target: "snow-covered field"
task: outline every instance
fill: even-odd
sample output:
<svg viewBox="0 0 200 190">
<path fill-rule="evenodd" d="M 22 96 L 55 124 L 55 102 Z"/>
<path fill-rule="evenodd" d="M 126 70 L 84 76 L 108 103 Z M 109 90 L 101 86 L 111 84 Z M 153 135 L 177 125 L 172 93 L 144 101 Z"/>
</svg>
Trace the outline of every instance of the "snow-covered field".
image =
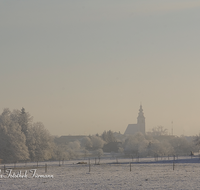
<svg viewBox="0 0 200 190">
<path fill-rule="evenodd" d="M 114 190 L 123 189 L 123 190 L 130 189 L 136 190 L 139 189 L 178 189 L 200 189 L 200 184 L 199 180 L 200 176 L 200 161 L 198 157 L 194 158 L 186 157 L 181 157 L 175 161 L 174 170 L 173 169 L 173 159 L 169 160 L 166 158 L 155 162 L 154 158 L 148 159 L 141 159 L 138 161 L 129 159 L 118 159 L 118 163 L 113 159 L 108 158 L 102 159 L 100 165 L 94 165 L 94 159 L 91 160 L 90 173 L 88 164 L 75 164 L 82 160 L 65 161 L 64 165 L 58 166 L 58 162 L 54 162 L 48 163 L 47 173 L 45 173 L 45 168 L 41 167 L 37 168 L 36 173 L 40 175 L 53 175 L 53 178 L 31 178 L 32 173 L 28 173 L 28 178 L 0 178 L 0 189 L 6 190 L 11 189 L 49 189 L 47 190 L 58 189 L 76 190 L 81 189 L 92 190 L 99 189 L 97 190 L 116 189 Z M 13 172 L 22 172 L 22 174 L 26 171 L 35 168 L 36 162 L 31 166 L 27 165 L 28 168 L 23 167 L 15 169 Z M 0 165 L 2 173 L 3 173 L 3 165 Z M 130 172 L 130 160 L 132 163 Z M 40 166 L 44 165 L 44 163 L 39 163 Z M 20 163 L 15 166 L 20 167 Z"/>
</svg>

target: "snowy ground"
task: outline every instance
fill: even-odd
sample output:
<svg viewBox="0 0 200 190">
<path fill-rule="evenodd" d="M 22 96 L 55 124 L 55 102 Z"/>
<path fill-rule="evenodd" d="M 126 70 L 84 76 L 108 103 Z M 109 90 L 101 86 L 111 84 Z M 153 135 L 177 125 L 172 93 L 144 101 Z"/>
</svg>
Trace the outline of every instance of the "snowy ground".
<svg viewBox="0 0 200 190">
<path fill-rule="evenodd" d="M 73 161 L 65 161 L 64 165 L 58 166 L 58 162 L 54 162 L 48 163 L 47 173 L 45 173 L 44 163 L 39 163 L 39 167 L 36 172 L 40 175 L 53 175 L 53 178 L 32 178 L 31 173 L 27 173 L 29 178 L 18 179 L 8 178 L 0 178 L 0 189 L 8 190 L 9 189 L 49 189 L 47 190 L 58 189 L 76 190 L 80 189 L 92 190 L 96 189 L 100 190 L 113 189 L 117 190 L 122 188 L 123 190 L 130 189 L 136 190 L 139 189 L 178 189 L 200 189 L 200 184 L 199 180 L 200 174 L 200 162 L 199 158 L 182 157 L 175 161 L 174 171 L 173 168 L 173 159 L 168 160 L 168 158 L 163 159 L 155 162 L 154 158 L 148 159 L 140 159 L 138 163 L 137 160 L 133 160 L 130 172 L 130 163 L 131 159 L 118 159 L 118 164 L 116 159 L 102 159 L 100 165 L 94 165 L 94 159 L 91 160 L 90 173 L 89 170 L 89 165 L 83 164 L 80 165 L 75 163 L 82 161 L 81 160 Z M 21 170 L 22 174 L 26 170 L 28 171 L 36 167 L 36 163 L 32 163 L 32 166 L 26 164 L 27 169 L 21 164 L 17 164 L 16 167 L 22 167 L 12 170 L 17 173 Z M 0 165 L 2 172 L 3 174 L 3 165 Z"/>
</svg>

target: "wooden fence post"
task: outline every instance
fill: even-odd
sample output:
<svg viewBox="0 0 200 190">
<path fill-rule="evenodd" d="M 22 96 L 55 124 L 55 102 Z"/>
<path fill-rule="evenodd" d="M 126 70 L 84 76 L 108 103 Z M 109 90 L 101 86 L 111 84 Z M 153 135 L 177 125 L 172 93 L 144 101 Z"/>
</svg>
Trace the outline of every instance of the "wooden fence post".
<svg viewBox="0 0 200 190">
<path fill-rule="evenodd" d="M 89 161 L 89 173 L 91 171 L 90 166 L 90 158 Z"/>
<path fill-rule="evenodd" d="M 47 164 L 45 164 L 45 173 L 47 173 Z"/>
</svg>

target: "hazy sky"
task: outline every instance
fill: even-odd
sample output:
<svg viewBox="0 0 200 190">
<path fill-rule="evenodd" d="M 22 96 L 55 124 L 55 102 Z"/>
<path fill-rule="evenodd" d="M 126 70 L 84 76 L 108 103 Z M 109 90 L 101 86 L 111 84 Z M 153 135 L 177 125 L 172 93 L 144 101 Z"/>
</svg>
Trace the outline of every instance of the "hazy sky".
<svg viewBox="0 0 200 190">
<path fill-rule="evenodd" d="M 146 120 L 146 131 L 150 131 L 153 127 L 161 125 L 171 131 L 173 121 L 174 135 L 197 135 L 200 131 L 200 23 L 200 0 L 103 0 L 99 1 L 85 0 L 36 0 L 32 1 L 22 0 L 13 1 L 9 0 L 0 0 L 0 111 L 2 112 L 4 108 L 19 109 L 23 107 L 34 117 L 34 121 L 41 121 L 50 132 L 55 135 L 61 135 L 90 134 L 101 133 L 105 130 L 119 131 L 123 133 L 129 123 L 136 123 L 140 102 L 142 103 Z"/>
</svg>

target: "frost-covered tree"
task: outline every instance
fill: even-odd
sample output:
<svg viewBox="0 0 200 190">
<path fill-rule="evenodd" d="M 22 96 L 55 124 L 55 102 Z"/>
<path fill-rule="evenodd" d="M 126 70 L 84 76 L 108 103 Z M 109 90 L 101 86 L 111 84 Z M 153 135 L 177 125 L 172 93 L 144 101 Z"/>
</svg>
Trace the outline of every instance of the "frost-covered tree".
<svg viewBox="0 0 200 190">
<path fill-rule="evenodd" d="M 12 112 L 7 108 L 8 109 L 4 109 L 2 114 L 0 116 L 0 158 L 3 159 L 4 162 L 15 162 L 21 160 L 26 160 L 29 158 L 29 154 L 28 149 L 25 143 L 26 143 L 26 139 L 24 134 L 21 131 L 21 127 L 18 123 L 17 120 L 12 117 Z"/>
<path fill-rule="evenodd" d="M 53 154 L 52 159 L 55 160 L 69 160 L 70 158 L 69 154 L 67 150 L 67 146 L 65 145 L 55 145 L 53 148 Z"/>
<path fill-rule="evenodd" d="M 198 135 L 196 135 L 193 139 L 193 141 L 196 146 L 200 146 L 200 134 Z"/>
<path fill-rule="evenodd" d="M 92 148 L 92 143 L 91 138 L 87 137 L 83 137 L 81 140 L 81 147 L 82 147 L 88 150 Z"/>
<path fill-rule="evenodd" d="M 166 141 L 159 141 L 155 139 L 149 143 L 148 148 L 148 156 L 166 156 L 174 154 L 174 150 L 170 143 Z"/>
<path fill-rule="evenodd" d="M 172 146 L 174 149 L 174 154 L 181 155 L 189 155 L 191 151 L 195 150 L 194 149 L 194 145 L 193 142 L 189 142 L 186 138 L 182 137 L 172 137 L 169 142 Z"/>
<path fill-rule="evenodd" d="M 94 151 L 95 155 L 100 159 L 103 154 L 103 150 L 102 149 L 98 149 Z"/>
<path fill-rule="evenodd" d="M 27 138 L 27 136 L 30 125 L 32 121 L 32 118 L 28 112 L 27 111 L 26 113 L 24 108 L 22 108 L 20 113 L 19 116 L 19 124 L 21 127 L 22 132 L 24 133 Z"/>
<path fill-rule="evenodd" d="M 12 121 L 17 122 L 19 122 L 17 123 L 21 126 L 21 130 L 25 135 L 27 137 L 28 130 L 32 122 L 33 117 L 31 116 L 30 115 L 28 112 L 27 113 L 23 107 L 21 110 L 13 110 L 12 114 L 11 112 L 11 117 Z"/>
<path fill-rule="evenodd" d="M 148 143 L 147 143 L 145 138 L 143 134 L 142 133 L 138 133 L 135 135 L 129 136 L 126 140 L 124 144 L 124 149 L 125 153 L 130 154 L 137 155 L 141 154 L 144 150 L 141 149 L 146 147 L 144 146 L 146 145 L 147 146 Z"/>
<path fill-rule="evenodd" d="M 69 148 L 73 150 L 77 150 L 76 151 L 80 149 L 80 142 L 78 141 L 73 141 L 75 142 L 70 142 L 68 145 Z"/>
<path fill-rule="evenodd" d="M 156 126 L 158 127 L 154 127 L 151 132 L 147 132 L 148 135 L 156 136 L 167 135 L 168 135 L 168 130 L 166 129 L 162 126 Z"/>
<path fill-rule="evenodd" d="M 174 149 L 172 145 L 168 141 L 166 137 L 163 141 L 161 137 L 160 140 L 156 139 L 156 137 L 148 136 L 144 136 L 143 134 L 139 133 L 137 135 L 131 136 L 127 138 L 124 144 L 125 153 L 127 154 L 131 154 L 135 156 L 139 155 L 140 156 L 153 156 L 157 155 L 158 156 L 165 156 L 174 154 Z"/>
<path fill-rule="evenodd" d="M 21 160 L 26 160 L 31 159 L 32 161 L 47 160 L 51 158 L 52 156 L 54 144 L 51 136 L 48 131 L 44 128 L 43 124 L 39 122 L 37 123 L 32 123 L 32 118 L 28 112 L 27 113 L 23 107 L 20 112 L 20 110 L 14 110 L 11 112 L 7 107 L 0 116 L 0 159 L 3 159 L 4 162 L 15 162 Z"/>
<path fill-rule="evenodd" d="M 104 131 L 102 135 L 101 134 L 101 138 L 107 143 L 114 142 L 116 142 L 116 139 L 113 132 L 110 130 L 108 131 Z"/>
<path fill-rule="evenodd" d="M 93 135 L 92 137 L 91 135 L 92 148 L 93 150 L 102 149 L 104 144 L 105 144 L 105 140 L 104 142 L 100 137 Z"/>
<path fill-rule="evenodd" d="M 89 151 L 85 149 L 83 149 L 84 160 L 89 154 Z"/>
<path fill-rule="evenodd" d="M 29 151 L 30 155 L 30 159 L 33 161 L 40 161 L 47 160 L 51 158 L 53 154 L 53 149 L 54 143 L 53 145 L 53 140 L 49 133 L 44 127 L 44 125 L 40 122 L 36 122 L 38 123 L 33 123 L 30 127 L 28 131 L 27 138 L 27 144 Z"/>
</svg>

